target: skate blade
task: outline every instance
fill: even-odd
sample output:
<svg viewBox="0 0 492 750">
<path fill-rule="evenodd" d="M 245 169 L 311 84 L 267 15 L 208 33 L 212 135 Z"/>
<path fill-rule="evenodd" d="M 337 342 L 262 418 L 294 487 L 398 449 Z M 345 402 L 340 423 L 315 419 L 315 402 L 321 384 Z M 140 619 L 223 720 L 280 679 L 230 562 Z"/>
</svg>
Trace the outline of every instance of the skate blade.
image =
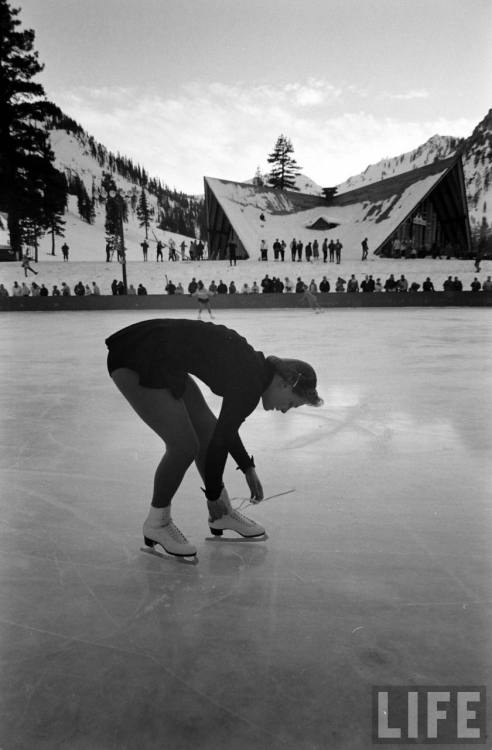
<svg viewBox="0 0 492 750">
<path fill-rule="evenodd" d="M 205 537 L 205 541 L 210 542 L 214 542 L 219 544 L 226 543 L 232 544 L 245 543 L 254 543 L 263 542 L 268 539 L 268 535 L 262 535 L 257 537 L 225 537 L 227 536 L 217 537 L 215 536 Z"/>
<path fill-rule="evenodd" d="M 174 560 L 186 564 L 193 565 L 198 564 L 198 557 L 195 553 L 195 555 L 182 556 L 184 555 L 176 555 L 165 552 L 160 552 L 153 547 L 141 547 L 140 551 L 152 556 L 155 556 L 162 559 L 167 560 Z"/>
</svg>

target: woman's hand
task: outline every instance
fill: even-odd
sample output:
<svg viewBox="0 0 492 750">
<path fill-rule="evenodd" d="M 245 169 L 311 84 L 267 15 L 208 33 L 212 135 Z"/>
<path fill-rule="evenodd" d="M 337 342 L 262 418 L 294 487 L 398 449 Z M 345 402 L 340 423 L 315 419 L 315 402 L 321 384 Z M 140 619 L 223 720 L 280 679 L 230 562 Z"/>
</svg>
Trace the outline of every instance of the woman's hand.
<svg viewBox="0 0 492 750">
<path fill-rule="evenodd" d="M 263 499 L 264 495 L 262 486 L 254 467 L 250 467 L 245 473 L 246 480 L 248 484 L 251 494 L 251 503 L 258 503 Z"/>
</svg>

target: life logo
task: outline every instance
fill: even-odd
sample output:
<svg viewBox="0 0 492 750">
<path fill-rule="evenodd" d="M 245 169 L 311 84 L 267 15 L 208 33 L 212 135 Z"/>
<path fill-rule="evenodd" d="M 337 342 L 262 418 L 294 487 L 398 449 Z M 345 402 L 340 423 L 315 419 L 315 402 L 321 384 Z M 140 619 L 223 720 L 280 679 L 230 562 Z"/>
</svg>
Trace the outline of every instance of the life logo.
<svg viewBox="0 0 492 750">
<path fill-rule="evenodd" d="M 404 686 L 372 686 L 372 740 L 374 744 L 485 744 L 487 740 L 486 733 L 486 688 L 482 686 Z"/>
</svg>

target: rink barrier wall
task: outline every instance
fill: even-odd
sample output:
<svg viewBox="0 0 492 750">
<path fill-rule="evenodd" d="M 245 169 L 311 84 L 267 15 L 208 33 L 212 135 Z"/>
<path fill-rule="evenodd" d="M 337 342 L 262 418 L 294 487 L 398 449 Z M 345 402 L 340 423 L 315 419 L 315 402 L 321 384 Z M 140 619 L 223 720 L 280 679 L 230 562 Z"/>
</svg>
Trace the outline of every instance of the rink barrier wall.
<svg viewBox="0 0 492 750">
<path fill-rule="evenodd" d="M 146 309 L 151 310 L 198 310 L 198 303 L 196 298 L 185 295 L 153 295 L 141 296 L 107 295 L 92 296 L 44 297 L 0 297 L 0 312 L 33 311 L 89 311 Z M 492 292 L 479 292 L 464 291 L 458 292 L 376 293 L 327 293 L 317 295 L 320 306 L 324 308 L 380 308 L 465 306 L 482 307 L 492 306 Z M 294 293 L 272 294 L 252 294 L 216 295 L 211 300 L 211 309 L 310 309 L 305 301 L 301 301 L 302 295 Z"/>
</svg>

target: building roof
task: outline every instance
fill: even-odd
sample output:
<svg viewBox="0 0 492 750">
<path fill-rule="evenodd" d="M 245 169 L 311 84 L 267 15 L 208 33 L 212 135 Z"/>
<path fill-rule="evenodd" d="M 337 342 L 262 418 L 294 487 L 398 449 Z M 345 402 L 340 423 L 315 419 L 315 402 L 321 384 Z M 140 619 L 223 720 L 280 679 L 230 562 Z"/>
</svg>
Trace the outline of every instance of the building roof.
<svg viewBox="0 0 492 750">
<path fill-rule="evenodd" d="M 209 243 L 213 256 L 218 257 L 225 247 L 232 229 L 245 257 L 258 257 L 260 241 L 264 238 L 270 248 L 277 237 L 289 245 L 293 237 L 306 243 L 315 239 L 320 243 L 325 239 L 340 239 L 343 245 L 343 257 L 348 258 L 360 258 L 360 243 L 367 236 L 370 252 L 378 252 L 385 242 L 416 209 L 425 198 L 431 195 L 438 211 L 448 225 L 461 222 L 462 243 L 469 249 L 469 227 L 461 159 L 456 156 L 332 197 L 328 202 L 325 198 L 292 191 L 204 177 L 209 233 Z"/>
</svg>

